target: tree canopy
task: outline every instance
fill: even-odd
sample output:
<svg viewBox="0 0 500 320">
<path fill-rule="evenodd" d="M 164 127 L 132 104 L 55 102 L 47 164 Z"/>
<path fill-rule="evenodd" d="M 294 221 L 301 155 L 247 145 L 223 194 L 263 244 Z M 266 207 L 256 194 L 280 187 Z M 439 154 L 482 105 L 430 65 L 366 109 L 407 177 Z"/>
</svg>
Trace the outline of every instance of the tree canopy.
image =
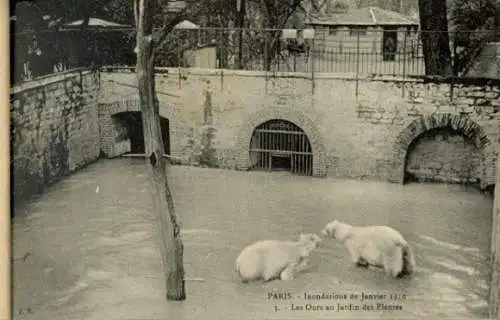
<svg viewBox="0 0 500 320">
<path fill-rule="evenodd" d="M 496 35 L 496 17 L 500 8 L 498 1 L 494 0 L 477 0 L 473 1 L 463 0 L 454 0 L 450 10 L 450 24 L 453 32 L 454 44 L 454 70 L 457 75 L 466 72 L 473 64 L 474 59 L 483 49 L 488 42 L 495 41 Z"/>
<path fill-rule="evenodd" d="M 186 19 L 204 27 L 221 28 L 243 27 L 253 29 L 281 29 L 287 27 L 302 28 L 307 17 L 311 12 L 326 13 L 340 9 L 371 6 L 375 6 L 408 14 L 418 6 L 421 26 L 426 68 L 430 74 L 450 74 L 450 65 L 456 75 L 466 71 L 472 61 L 481 51 L 487 42 L 494 40 L 496 34 L 490 30 L 494 30 L 499 9 L 498 0 L 319 0 L 245 0 L 245 14 L 244 18 L 237 10 L 237 0 L 187 0 L 183 1 L 165 0 L 156 0 L 156 11 L 154 16 L 155 38 L 157 51 L 161 51 L 163 62 L 176 55 L 173 51 L 178 42 L 172 38 L 171 32 L 176 24 Z M 82 29 L 86 28 L 90 17 L 93 17 L 131 26 L 130 37 L 134 30 L 134 0 L 20 0 L 11 2 L 11 13 L 16 15 L 14 29 L 18 31 L 48 28 L 58 29 L 62 25 L 71 21 L 83 19 Z M 261 35 L 246 34 L 248 51 L 254 51 L 254 55 L 264 56 L 263 43 L 266 43 L 267 65 L 278 51 L 278 32 L 264 39 Z M 224 42 L 231 37 L 222 37 Z M 452 32 L 449 40 L 448 28 Z"/>
<path fill-rule="evenodd" d="M 93 0 L 24 0 L 22 1 L 12 1 L 11 6 L 11 15 L 16 14 L 16 24 L 18 28 L 32 27 L 30 28 L 58 26 L 72 21 L 84 19 L 83 27 L 87 24 L 90 17 L 99 18 L 119 23 L 133 25 L 134 20 L 133 11 L 133 0 L 103 0 L 101 1 Z"/>
</svg>

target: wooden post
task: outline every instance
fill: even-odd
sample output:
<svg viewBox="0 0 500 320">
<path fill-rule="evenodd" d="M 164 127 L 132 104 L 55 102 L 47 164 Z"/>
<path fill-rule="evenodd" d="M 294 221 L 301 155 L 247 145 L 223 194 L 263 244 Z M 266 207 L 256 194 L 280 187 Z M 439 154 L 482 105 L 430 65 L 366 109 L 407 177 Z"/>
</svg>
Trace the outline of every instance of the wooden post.
<svg viewBox="0 0 500 320">
<path fill-rule="evenodd" d="M 160 241 L 160 245 L 166 289 L 166 300 L 186 300 L 185 290 L 183 260 L 183 246 L 180 234 L 180 227 L 176 215 L 172 195 L 170 191 L 166 175 L 165 161 L 163 156 L 164 148 L 160 128 L 159 105 L 156 97 L 153 67 L 153 57 L 152 34 L 156 0 L 134 0 L 134 9 L 137 31 L 137 64 L 136 68 L 145 144 L 146 164 L 155 204 L 155 210 Z"/>
<path fill-rule="evenodd" d="M 500 190 L 498 186 L 500 179 L 500 157 L 497 158 L 496 181 L 496 185 L 494 193 L 494 202 L 492 220 L 491 252 L 491 271 L 489 301 L 489 318 L 494 319 L 500 319 L 500 312 L 499 308 L 500 298 L 500 225 Z"/>
<path fill-rule="evenodd" d="M 313 100 L 314 100 L 315 86 L 315 67 L 316 69 L 315 60 L 315 38 L 313 37 L 311 41 L 311 49 L 310 53 L 311 61 L 311 72 L 312 88 L 311 86 L 313 96 Z"/>
<path fill-rule="evenodd" d="M 359 78 L 360 58 L 360 33 L 358 30 L 357 34 L 356 47 L 356 81 L 355 94 L 357 100 L 359 96 Z"/>
<path fill-rule="evenodd" d="M 238 62 L 237 69 L 243 69 L 243 39 L 244 29 L 245 17 L 246 9 L 245 0 L 237 0 L 238 22 L 239 33 L 238 46 Z"/>
<path fill-rule="evenodd" d="M 405 96 L 406 77 L 406 73 L 407 55 L 407 49 L 406 51 L 407 42 L 408 26 L 405 30 L 404 34 L 403 53 L 403 75 L 402 94 L 402 98 L 406 97 Z"/>
</svg>

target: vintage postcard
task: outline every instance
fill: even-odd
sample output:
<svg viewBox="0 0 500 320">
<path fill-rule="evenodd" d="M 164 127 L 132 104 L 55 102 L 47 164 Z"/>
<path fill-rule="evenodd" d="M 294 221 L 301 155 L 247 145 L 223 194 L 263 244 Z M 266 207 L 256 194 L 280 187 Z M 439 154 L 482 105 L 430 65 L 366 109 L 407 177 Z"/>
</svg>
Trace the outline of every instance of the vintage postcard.
<svg viewBox="0 0 500 320">
<path fill-rule="evenodd" d="M 500 4 L 494 0 L 278 0 L 72 0 L 11 1 L 9 16 L 10 32 L 10 142 L 11 202 L 9 244 L 13 247 L 5 266 L 10 266 L 10 307 L 5 318 L 46 320 L 161 319 L 499 319 L 500 223 L 500 192 L 495 187 L 500 178 L 500 31 Z"/>
</svg>

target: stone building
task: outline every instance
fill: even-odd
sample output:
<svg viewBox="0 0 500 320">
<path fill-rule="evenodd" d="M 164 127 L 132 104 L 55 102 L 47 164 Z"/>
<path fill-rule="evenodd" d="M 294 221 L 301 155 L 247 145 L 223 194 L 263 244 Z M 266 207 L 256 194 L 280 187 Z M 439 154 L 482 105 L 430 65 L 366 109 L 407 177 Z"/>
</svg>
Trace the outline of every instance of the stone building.
<svg viewBox="0 0 500 320">
<path fill-rule="evenodd" d="M 344 50 L 350 51 L 359 49 L 362 53 L 382 53 L 383 60 L 393 60 L 396 53 L 401 53 L 405 50 L 409 51 L 417 44 L 417 31 L 419 26 L 418 21 L 410 17 L 391 11 L 386 10 L 376 7 L 367 7 L 347 11 L 324 15 L 308 22 L 308 26 L 316 29 L 317 38 L 315 46 L 319 49 L 332 50 L 340 52 Z"/>
</svg>

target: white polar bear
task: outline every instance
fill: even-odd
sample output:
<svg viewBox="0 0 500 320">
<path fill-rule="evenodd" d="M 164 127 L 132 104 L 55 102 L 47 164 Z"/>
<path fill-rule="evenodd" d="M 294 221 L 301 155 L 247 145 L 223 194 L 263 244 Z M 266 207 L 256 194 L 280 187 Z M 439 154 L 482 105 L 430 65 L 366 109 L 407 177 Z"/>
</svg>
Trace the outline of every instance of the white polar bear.
<svg viewBox="0 0 500 320">
<path fill-rule="evenodd" d="M 236 259 L 236 270 L 243 281 L 244 282 L 255 280 L 263 280 L 266 282 L 278 278 L 285 281 L 292 280 L 295 274 L 309 267 L 308 258 L 314 249 L 318 247 L 322 240 L 317 234 L 300 234 L 298 241 L 261 240 L 245 247 Z"/>
<path fill-rule="evenodd" d="M 391 276 L 397 278 L 413 274 L 415 270 L 415 262 L 411 247 L 399 232 L 388 226 L 353 226 L 346 223 L 335 220 L 326 225 L 321 233 L 326 236 L 336 239 L 347 247 L 351 256 L 352 262 L 361 267 L 369 267 L 369 265 L 383 267 L 387 276 Z"/>
</svg>

